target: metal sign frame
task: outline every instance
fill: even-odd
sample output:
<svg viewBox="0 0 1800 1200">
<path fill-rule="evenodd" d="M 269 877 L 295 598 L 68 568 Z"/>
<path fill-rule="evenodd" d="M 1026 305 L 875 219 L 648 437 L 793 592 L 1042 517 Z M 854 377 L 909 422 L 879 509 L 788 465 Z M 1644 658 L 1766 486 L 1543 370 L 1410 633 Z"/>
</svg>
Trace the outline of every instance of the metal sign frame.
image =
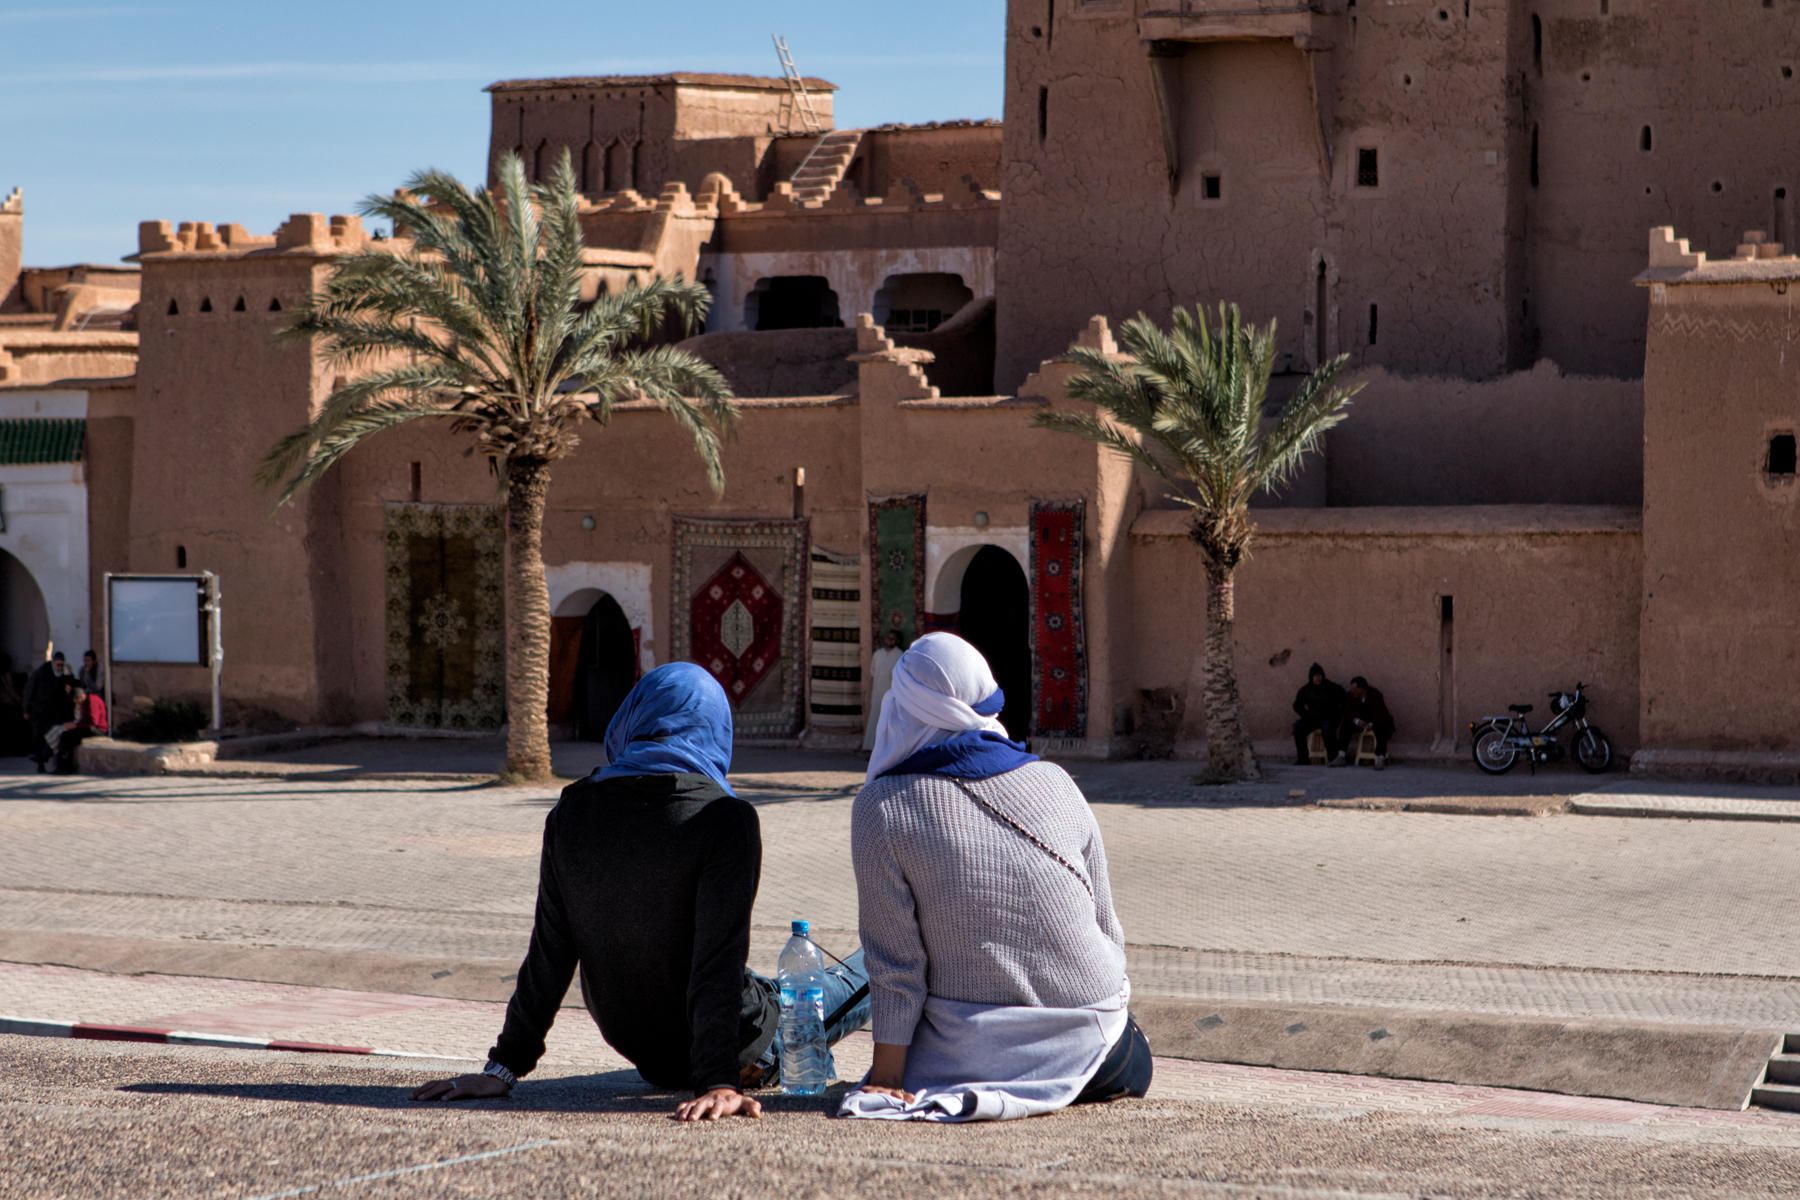
<svg viewBox="0 0 1800 1200">
<path fill-rule="evenodd" d="M 190 582 L 196 585 L 201 602 L 197 611 L 204 626 L 201 639 L 208 662 L 192 664 L 155 664 L 167 666 L 209 666 L 211 679 L 212 732 L 216 735 L 222 726 L 222 700 L 221 679 L 224 654 L 222 635 L 222 593 L 217 576 L 209 571 L 187 573 L 104 573 L 103 630 L 102 644 L 105 668 L 106 701 L 109 730 L 115 727 L 117 719 L 114 705 L 112 644 L 113 584 L 115 580 Z"/>
</svg>

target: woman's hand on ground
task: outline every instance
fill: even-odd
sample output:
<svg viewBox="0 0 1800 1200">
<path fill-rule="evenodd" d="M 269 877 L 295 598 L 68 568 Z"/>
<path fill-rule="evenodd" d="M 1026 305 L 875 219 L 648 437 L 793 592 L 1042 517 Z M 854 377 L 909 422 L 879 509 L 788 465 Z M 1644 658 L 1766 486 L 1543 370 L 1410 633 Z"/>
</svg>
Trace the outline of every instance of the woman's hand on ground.
<svg viewBox="0 0 1800 1200">
<path fill-rule="evenodd" d="M 762 1106 L 758 1100 L 730 1087 L 716 1087 L 678 1105 L 674 1118 L 683 1121 L 715 1120 L 735 1115 L 756 1118 L 762 1117 Z"/>
<path fill-rule="evenodd" d="M 884 1086 L 871 1083 L 864 1083 L 856 1090 L 867 1093 L 883 1095 L 895 1098 L 907 1105 L 913 1104 L 916 1100 L 916 1094 L 899 1087 Z"/>
<path fill-rule="evenodd" d="M 478 1073 L 463 1075 L 426 1084 L 411 1093 L 411 1099 L 417 1101 L 456 1100 L 505 1097 L 510 1093 L 510 1086 L 494 1076 Z"/>
</svg>

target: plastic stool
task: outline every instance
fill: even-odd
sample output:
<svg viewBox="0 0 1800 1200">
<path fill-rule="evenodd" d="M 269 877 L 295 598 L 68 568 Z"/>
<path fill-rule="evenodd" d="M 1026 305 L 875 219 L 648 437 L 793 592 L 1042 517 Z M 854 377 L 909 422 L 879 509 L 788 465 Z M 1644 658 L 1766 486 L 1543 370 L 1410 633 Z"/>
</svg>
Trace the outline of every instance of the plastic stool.
<svg viewBox="0 0 1800 1200">
<path fill-rule="evenodd" d="M 1354 760 L 1357 765 L 1373 764 L 1377 757 L 1377 738 L 1373 729 L 1363 729 L 1358 740 L 1357 752 Z"/>
</svg>

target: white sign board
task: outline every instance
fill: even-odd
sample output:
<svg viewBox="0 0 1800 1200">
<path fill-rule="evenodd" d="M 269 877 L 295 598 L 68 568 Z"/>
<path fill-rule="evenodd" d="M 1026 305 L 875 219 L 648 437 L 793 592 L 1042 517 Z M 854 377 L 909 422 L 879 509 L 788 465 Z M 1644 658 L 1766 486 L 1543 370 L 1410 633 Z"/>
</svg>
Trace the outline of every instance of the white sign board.
<svg viewBox="0 0 1800 1200">
<path fill-rule="evenodd" d="M 110 582 L 110 660 L 115 663 L 209 664 L 207 641 L 204 635 L 206 594 L 204 580 L 191 577 L 159 578 L 112 578 Z"/>
</svg>

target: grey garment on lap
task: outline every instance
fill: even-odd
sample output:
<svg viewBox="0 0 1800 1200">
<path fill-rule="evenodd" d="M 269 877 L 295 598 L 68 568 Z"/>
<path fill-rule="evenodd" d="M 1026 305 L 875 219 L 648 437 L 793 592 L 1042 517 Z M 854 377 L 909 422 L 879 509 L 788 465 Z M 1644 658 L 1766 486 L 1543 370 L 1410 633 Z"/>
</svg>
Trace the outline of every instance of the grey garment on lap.
<svg viewBox="0 0 1800 1200">
<path fill-rule="evenodd" d="M 1059 766 L 1036 762 L 985 780 L 963 781 L 928 775 L 888 776 L 867 784 L 854 803 L 852 849 L 858 889 L 860 930 L 870 982 L 873 1033 L 876 1042 L 909 1045 L 928 996 L 981 1005 L 1081 1008 L 1116 996 L 1124 983 L 1124 935 L 1113 908 L 1102 837 L 1082 793 Z M 1074 874 L 966 794 L 965 786 L 1008 815 L 1084 874 L 1093 895 Z"/>
</svg>

